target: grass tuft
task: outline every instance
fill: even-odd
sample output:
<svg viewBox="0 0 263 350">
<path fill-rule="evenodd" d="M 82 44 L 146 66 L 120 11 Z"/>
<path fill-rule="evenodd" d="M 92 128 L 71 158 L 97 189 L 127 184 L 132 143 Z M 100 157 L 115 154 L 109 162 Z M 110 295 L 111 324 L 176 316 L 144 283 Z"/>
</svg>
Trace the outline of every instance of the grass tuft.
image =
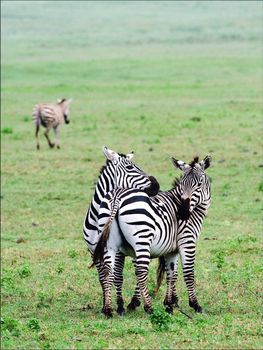
<svg viewBox="0 0 263 350">
<path fill-rule="evenodd" d="M 172 319 L 171 315 L 164 310 L 164 308 L 157 307 L 153 309 L 153 310 L 149 317 L 150 321 L 152 325 L 155 330 L 163 332 L 164 331 L 168 331 L 169 329 L 170 324 L 172 323 Z"/>
<path fill-rule="evenodd" d="M 13 133 L 13 129 L 10 127 L 4 127 L 6 128 L 2 128 L 1 131 L 2 134 L 12 134 Z"/>
</svg>

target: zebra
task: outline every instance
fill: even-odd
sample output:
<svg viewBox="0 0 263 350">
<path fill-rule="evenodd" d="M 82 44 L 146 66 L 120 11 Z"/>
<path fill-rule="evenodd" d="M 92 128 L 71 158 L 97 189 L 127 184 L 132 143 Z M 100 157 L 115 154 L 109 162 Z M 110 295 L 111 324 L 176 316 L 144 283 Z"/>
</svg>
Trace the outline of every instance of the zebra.
<svg viewBox="0 0 263 350">
<path fill-rule="evenodd" d="M 189 299 L 189 306 L 194 308 L 195 312 L 203 312 L 196 296 L 194 285 L 194 270 L 196 242 L 201 230 L 203 221 L 210 205 L 211 197 L 210 181 L 204 171 L 211 165 L 211 156 L 206 156 L 201 162 L 197 156 L 189 165 L 172 157 L 173 165 L 183 171 L 181 178 L 175 181 L 172 190 L 161 192 L 151 199 L 144 193 L 135 189 L 124 189 L 118 192 L 116 196 L 114 192 L 108 193 L 101 204 L 99 215 L 100 239 L 94 252 L 93 261 L 103 263 L 104 281 L 103 289 L 104 305 L 104 313 L 106 317 L 112 317 L 111 298 L 111 289 L 115 267 L 116 254 L 121 253 L 135 258 L 135 266 L 137 281 L 136 292 L 128 308 L 133 309 L 139 305 L 138 288 L 143 299 L 145 312 L 152 312 L 151 300 L 146 286 L 150 259 L 159 257 L 162 263 L 159 269 L 159 279 L 157 289 L 160 285 L 162 273 L 165 267 L 167 279 L 167 288 L 164 303 L 168 312 L 172 312 L 174 307 L 179 305 L 175 287 L 177 275 L 178 256 L 180 255 L 185 283 L 187 287 Z M 114 204 L 109 219 L 109 205 Z M 107 216 L 107 225 L 104 224 Z"/>
<path fill-rule="evenodd" d="M 92 257 L 99 238 L 98 231 L 98 214 L 101 202 L 108 192 L 114 189 L 119 190 L 122 188 L 136 188 L 144 191 L 145 194 L 151 196 L 157 194 L 159 190 L 159 184 L 153 176 L 149 176 L 135 165 L 132 161 L 134 154 L 132 152 L 125 155 L 114 151 L 106 147 L 103 147 L 103 153 L 107 159 L 106 164 L 101 169 L 99 178 L 96 185 L 95 192 L 90 205 L 86 213 L 83 225 L 83 235 L 89 251 Z M 115 280 L 115 282 L 117 293 L 117 302 L 118 306 L 117 311 L 120 314 L 124 314 L 122 294 L 122 278 Z M 120 252 L 115 259 L 119 260 L 116 264 L 119 277 L 123 272 L 119 270 L 123 268 L 124 261 L 124 257 Z M 103 286 L 103 276 L 100 262 L 96 262 L 96 266 L 99 274 L 99 279 L 102 286 Z"/>
<path fill-rule="evenodd" d="M 52 148 L 55 146 L 59 149 L 60 147 L 58 137 L 58 129 L 59 125 L 64 123 L 68 124 L 70 123 L 69 114 L 69 110 L 70 104 L 72 100 L 63 98 L 64 99 L 58 100 L 56 104 L 39 104 L 34 107 L 32 115 L 35 123 L 36 129 L 35 128 L 36 145 L 38 150 L 40 149 L 39 138 L 39 133 L 41 125 L 46 129 L 44 133 L 50 148 Z M 55 137 L 54 143 L 52 143 L 48 135 L 51 128 L 53 128 Z"/>
</svg>

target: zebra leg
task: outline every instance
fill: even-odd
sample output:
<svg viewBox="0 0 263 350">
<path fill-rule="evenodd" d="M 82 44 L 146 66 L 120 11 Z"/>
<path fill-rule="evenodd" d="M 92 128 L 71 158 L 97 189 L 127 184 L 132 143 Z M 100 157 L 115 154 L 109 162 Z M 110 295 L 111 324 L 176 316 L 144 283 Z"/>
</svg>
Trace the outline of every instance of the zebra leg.
<svg viewBox="0 0 263 350">
<path fill-rule="evenodd" d="M 58 148 L 56 149 L 60 149 L 59 141 L 58 137 L 59 133 L 58 130 L 58 126 L 53 128 L 54 129 L 55 141 L 54 140 L 55 146 Z"/>
<path fill-rule="evenodd" d="M 116 254 L 116 256 L 114 270 L 114 283 L 116 288 L 117 300 L 117 312 L 120 316 L 124 315 L 125 311 L 124 306 L 124 301 L 122 295 L 123 276 L 123 272 L 125 256 L 121 253 L 120 252 Z"/>
<path fill-rule="evenodd" d="M 177 278 L 178 254 L 178 253 L 165 257 L 166 282 L 167 283 L 166 296 L 165 294 L 164 304 L 166 307 L 166 311 L 169 313 L 173 313 L 173 309 L 174 307 L 178 307 L 178 297 L 176 292 L 176 288 L 175 286 Z"/>
<path fill-rule="evenodd" d="M 50 148 L 53 148 L 54 147 L 54 143 L 51 142 L 49 138 L 48 134 L 50 130 L 50 128 L 47 128 L 44 134 L 48 142 Z"/>
<path fill-rule="evenodd" d="M 141 295 L 140 288 L 138 284 L 137 283 L 135 289 L 134 294 L 130 302 L 127 307 L 129 311 L 132 311 L 136 309 L 141 304 L 140 299 Z"/>
<path fill-rule="evenodd" d="M 182 265 L 184 280 L 186 284 L 188 292 L 189 298 L 189 306 L 193 308 L 196 312 L 201 313 L 202 313 L 202 308 L 198 303 L 195 291 L 194 280 L 194 274 L 195 252 L 195 244 L 191 244 L 190 246 L 188 242 L 188 246 L 184 246 L 180 248 L 180 253 L 182 264 Z"/>
<path fill-rule="evenodd" d="M 104 294 L 104 308 L 103 313 L 105 314 L 106 318 L 110 318 L 113 316 L 112 314 L 111 293 L 112 285 L 114 281 L 114 269 L 116 252 L 111 249 L 109 249 L 104 255 L 104 268 L 103 266 L 104 274 L 104 286 L 103 290 Z"/>
<path fill-rule="evenodd" d="M 36 123 L 36 129 L 35 134 L 37 147 L 38 151 L 40 149 L 39 138 L 39 136 L 40 124 Z"/>
<path fill-rule="evenodd" d="M 97 269 L 99 280 L 103 293 L 103 306 L 101 312 L 104 313 L 105 298 L 104 291 L 104 287 L 105 279 L 103 266 L 98 260 L 95 264 L 95 265 Z M 90 249 L 89 251 L 91 255 L 91 259 L 93 262 L 93 253 Z"/>
<path fill-rule="evenodd" d="M 131 311 L 136 309 L 136 307 L 140 306 L 140 301 L 141 295 L 140 288 L 137 282 L 135 289 L 134 294 L 130 302 L 127 307 L 129 311 L 130 310 Z M 132 259 L 135 270 L 136 272 L 136 259 L 134 258 Z"/>
<path fill-rule="evenodd" d="M 152 312 L 152 308 L 151 301 L 148 290 L 147 285 L 148 274 L 150 258 L 150 251 L 146 250 L 145 246 L 140 246 L 144 248 L 143 249 L 139 249 L 136 253 L 137 257 L 136 262 L 136 269 L 137 283 L 140 288 L 141 295 L 144 302 L 144 308 L 145 312 L 150 313 Z"/>
<path fill-rule="evenodd" d="M 103 293 L 103 306 L 101 312 L 104 313 L 105 305 L 105 297 L 104 286 L 105 280 L 104 271 L 103 267 L 101 263 L 97 262 L 96 264 L 97 272 L 98 270 L 99 282 L 100 282 Z"/>
</svg>

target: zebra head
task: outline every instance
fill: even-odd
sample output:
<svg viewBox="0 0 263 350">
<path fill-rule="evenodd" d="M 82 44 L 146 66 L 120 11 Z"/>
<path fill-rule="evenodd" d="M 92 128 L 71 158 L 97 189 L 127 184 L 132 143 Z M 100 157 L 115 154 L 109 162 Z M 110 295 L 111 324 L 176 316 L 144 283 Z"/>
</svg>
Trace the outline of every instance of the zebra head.
<svg viewBox="0 0 263 350">
<path fill-rule="evenodd" d="M 195 157 L 193 161 L 189 164 L 187 164 L 182 161 L 172 158 L 173 163 L 175 167 L 183 171 L 183 175 L 178 183 L 179 194 L 180 198 L 180 203 L 178 209 L 178 213 L 179 219 L 184 220 L 188 220 L 193 210 L 199 205 L 203 203 L 210 204 L 210 183 L 205 171 L 210 165 L 212 159 L 208 154 L 200 163 L 198 157 Z"/>
<path fill-rule="evenodd" d="M 70 113 L 70 109 L 69 111 L 70 104 L 72 101 L 72 99 L 68 99 L 68 100 L 64 98 L 60 100 L 58 100 L 58 105 L 61 107 L 64 118 L 65 123 L 68 124 L 70 123 L 69 115 Z"/>
<path fill-rule="evenodd" d="M 159 184 L 157 180 L 152 176 L 150 176 L 143 171 L 132 162 L 132 160 L 134 153 L 132 152 L 125 155 L 125 154 L 118 153 L 106 147 L 103 147 L 103 152 L 107 159 L 107 163 L 108 173 L 112 179 L 111 180 L 113 184 L 113 188 L 119 187 L 124 188 L 136 188 L 144 191 L 150 196 L 156 195 L 159 191 Z"/>
</svg>

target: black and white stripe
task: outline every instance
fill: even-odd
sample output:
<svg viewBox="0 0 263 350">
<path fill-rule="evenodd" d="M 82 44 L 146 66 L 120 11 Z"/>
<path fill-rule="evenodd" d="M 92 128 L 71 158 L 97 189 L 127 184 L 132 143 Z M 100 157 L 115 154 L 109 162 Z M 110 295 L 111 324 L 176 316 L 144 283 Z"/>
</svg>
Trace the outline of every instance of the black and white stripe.
<svg viewBox="0 0 263 350">
<path fill-rule="evenodd" d="M 104 274 L 105 278 L 103 287 L 104 297 L 104 312 L 107 317 L 112 316 L 111 301 L 111 286 L 114 279 L 116 252 L 134 257 L 138 287 L 129 308 L 134 309 L 139 303 L 138 290 L 144 301 L 144 307 L 147 312 L 151 312 L 151 302 L 146 284 L 150 258 L 162 257 L 167 276 L 167 289 L 164 303 L 168 311 L 172 310 L 178 299 L 176 293 L 175 284 L 177 276 L 177 269 L 178 255 L 180 255 L 183 269 L 183 273 L 189 296 L 189 304 L 198 312 L 202 312 L 197 300 L 194 287 L 194 269 L 196 242 L 201 230 L 203 220 L 210 205 L 210 184 L 204 170 L 209 167 L 211 159 L 208 155 L 200 164 L 197 157 L 190 165 L 173 158 L 174 165 L 182 170 L 183 174 L 176 186 L 169 191 L 163 192 L 154 197 L 150 198 L 141 191 L 130 189 L 109 193 L 102 202 L 100 210 L 99 221 L 100 228 L 107 222 L 102 231 L 101 237 L 94 254 L 94 261 L 102 261 L 104 265 Z M 115 203 L 109 217 L 109 211 L 111 203 Z"/>
<path fill-rule="evenodd" d="M 71 99 L 67 100 L 68 99 L 61 99 L 55 104 L 39 104 L 34 107 L 32 115 L 35 123 L 36 129 L 35 134 L 37 145 L 37 149 L 41 148 L 40 147 L 39 140 L 39 134 L 40 126 L 42 126 L 46 129 L 44 134 L 47 140 L 50 147 L 51 148 L 55 147 L 60 148 L 58 137 L 58 129 L 59 125 L 64 123 L 68 124 L 70 122 L 69 117 L 69 110 Z M 55 142 L 53 143 L 51 142 L 48 133 L 53 128 L 55 136 Z"/>
</svg>

